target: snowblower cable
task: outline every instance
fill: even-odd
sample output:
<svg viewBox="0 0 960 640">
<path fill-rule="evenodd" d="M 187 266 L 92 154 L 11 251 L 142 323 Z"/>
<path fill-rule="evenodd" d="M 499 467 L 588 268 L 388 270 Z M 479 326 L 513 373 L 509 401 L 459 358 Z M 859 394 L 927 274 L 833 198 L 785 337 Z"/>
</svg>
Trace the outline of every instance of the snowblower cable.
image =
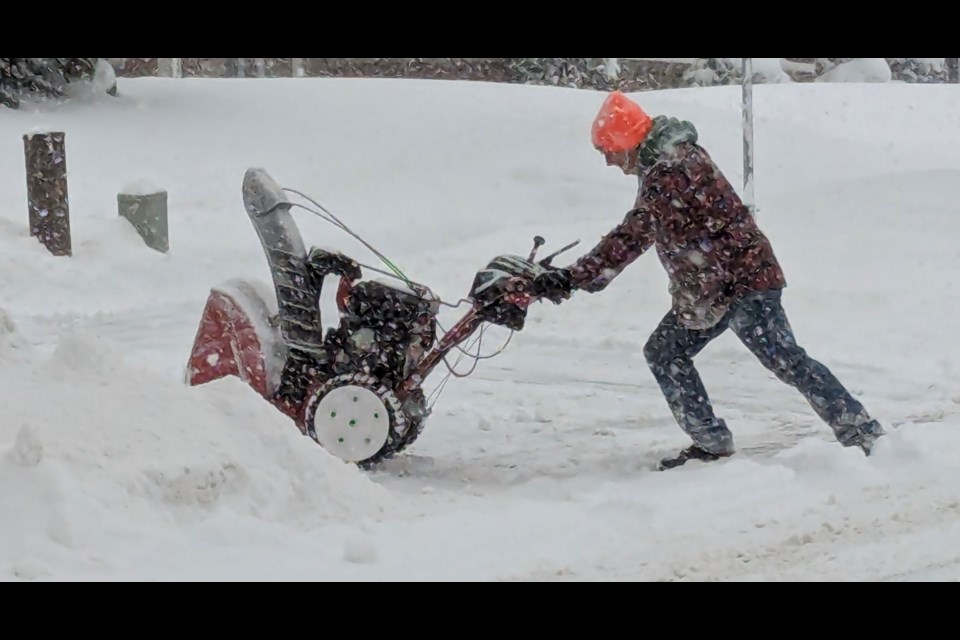
<svg viewBox="0 0 960 640">
<path fill-rule="evenodd" d="M 469 353 L 461 346 L 457 345 L 454 348 L 461 352 L 462 354 L 473 358 L 477 361 L 491 359 L 497 356 L 505 350 L 512 338 L 514 331 L 511 330 L 504 344 L 491 354 L 485 355 L 479 355 L 480 350 L 478 345 L 477 355 Z M 448 331 L 437 321 L 438 326 L 445 334 Z M 483 325 L 480 330 L 480 334 L 481 338 L 486 325 Z M 455 362 L 454 367 L 457 366 Z"/>
<path fill-rule="evenodd" d="M 479 332 L 474 341 L 477 345 L 477 354 L 475 355 L 464 349 L 460 349 L 461 353 L 452 367 L 445 357 L 442 359 L 450 374 L 458 378 L 462 378 L 467 377 L 472 374 L 475 370 L 479 361 L 480 350 L 482 347 L 482 340 L 486 325 L 481 325 Z M 472 358 L 474 360 L 473 364 L 466 373 L 458 373 L 454 368 L 464 356 Z"/>
<path fill-rule="evenodd" d="M 353 237 L 365 246 L 379 258 L 401 279 L 412 288 L 414 283 L 390 260 L 370 244 L 353 231 L 330 211 L 321 204 L 309 196 L 297 190 L 289 188 L 282 188 L 286 191 L 299 195 L 313 204 L 330 217 L 325 217 L 320 213 L 302 205 L 296 205 L 334 224 Z"/>
<path fill-rule="evenodd" d="M 462 298 L 455 304 L 447 302 L 434 295 L 434 299 L 441 304 L 454 309 L 458 308 L 465 303 L 472 305 L 473 301 L 467 298 Z M 396 278 L 397 276 L 387 271 L 357 261 L 358 266 L 370 271 Z M 417 284 L 425 289 L 427 289 L 426 286 Z"/>
<path fill-rule="evenodd" d="M 444 356 L 443 361 L 448 370 L 448 372 L 434 390 L 427 397 L 425 401 L 430 409 L 432 409 L 449 380 L 454 373 L 454 371 L 448 363 Z M 457 359 L 453 366 L 455 367 L 465 355 L 470 355 L 458 345 L 457 349 L 461 350 L 461 354 Z M 483 327 L 481 327 L 480 333 L 473 341 L 470 346 L 474 343 L 481 342 Z"/>
<path fill-rule="evenodd" d="M 446 375 L 425 400 L 431 408 L 436 402 L 451 377 L 465 378 L 472 374 L 475 370 L 479 361 L 492 358 L 503 352 L 512 338 L 515 331 L 511 330 L 504 344 L 493 353 L 488 355 L 480 355 L 483 335 L 487 325 L 482 325 L 477 336 L 465 349 L 457 345 L 456 349 L 461 352 L 452 366 L 448 363 L 446 356 L 442 359 L 448 371 Z M 456 368 L 464 357 L 468 357 L 474 360 L 473 366 L 465 373 L 457 373 Z M 477 353 L 473 354 L 468 351 L 476 342 L 477 346 Z M 441 325 L 441 330 L 446 331 Z"/>
<path fill-rule="evenodd" d="M 378 273 L 399 279 L 413 290 L 421 289 L 429 293 L 436 301 L 445 306 L 456 309 L 465 302 L 472 302 L 462 297 L 456 304 L 449 303 L 436 296 L 429 287 L 412 281 L 390 260 L 346 225 L 330 211 L 309 196 L 295 189 L 283 187 L 283 190 L 299 195 L 318 207 L 320 212 L 298 203 L 291 204 L 303 209 L 317 216 L 323 220 L 341 229 L 366 247 L 391 269 L 392 273 L 381 269 L 360 263 L 356 263 L 362 267 Z"/>
</svg>

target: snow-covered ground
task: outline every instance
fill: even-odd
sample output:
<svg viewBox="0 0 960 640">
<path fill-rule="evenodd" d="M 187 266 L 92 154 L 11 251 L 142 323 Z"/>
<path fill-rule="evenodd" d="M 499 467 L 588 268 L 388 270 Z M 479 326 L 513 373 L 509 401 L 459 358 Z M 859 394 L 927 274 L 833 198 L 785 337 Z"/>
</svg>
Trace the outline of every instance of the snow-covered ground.
<svg viewBox="0 0 960 640">
<path fill-rule="evenodd" d="M 182 375 L 209 287 L 233 277 L 269 278 L 262 250 L 242 207 L 240 184 L 247 167 L 263 167 L 281 183 L 313 195 L 414 278 L 452 302 L 465 295 L 476 270 L 497 253 L 526 253 L 535 233 L 547 237 L 545 252 L 580 237 L 571 260 L 619 221 L 634 199 L 635 181 L 606 166 L 589 144 L 589 125 L 603 96 L 589 91 L 436 81 L 327 79 L 292 80 L 121 79 L 119 98 L 0 115 L 0 404 L 0 580 L 285 580 L 953 580 L 960 577 L 960 345 L 954 335 L 960 307 L 960 197 L 959 86 L 890 84 L 790 84 L 755 87 L 758 217 L 787 273 L 786 308 L 802 346 L 829 366 L 891 431 L 870 459 L 839 446 L 798 393 L 775 380 L 732 335 L 723 335 L 696 359 L 715 406 L 734 431 L 741 453 L 724 462 L 651 472 L 655 460 L 686 445 L 643 360 L 642 345 L 669 305 L 665 276 L 654 254 L 643 256 L 603 293 L 535 307 L 504 353 L 447 384 L 422 437 L 408 453 L 369 473 L 333 459 L 235 378 L 188 389 Z M 21 135 L 38 126 L 66 130 L 74 258 L 52 258 L 28 235 Z M 739 184 L 741 163 L 739 87 L 640 93 L 647 110 L 691 119 L 722 168 Z M 169 191 L 171 252 L 163 256 L 146 248 L 117 211 L 117 191 L 147 183 Z M 359 243 L 303 211 L 296 218 L 308 242 L 347 251 L 368 265 L 378 263 Z M 508 334 L 492 328 L 481 350 L 492 353 Z M 444 379 L 442 366 L 427 383 L 428 391 Z M 460 312 L 445 310 L 444 327 Z"/>
</svg>

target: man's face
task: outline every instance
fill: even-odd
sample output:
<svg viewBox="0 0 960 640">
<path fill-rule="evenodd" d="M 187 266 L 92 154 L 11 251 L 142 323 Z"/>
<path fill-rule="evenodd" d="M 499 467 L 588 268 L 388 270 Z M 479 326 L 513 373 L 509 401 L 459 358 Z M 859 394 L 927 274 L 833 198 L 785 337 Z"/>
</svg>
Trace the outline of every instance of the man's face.
<svg viewBox="0 0 960 640">
<path fill-rule="evenodd" d="M 636 175 L 638 167 L 637 153 L 635 149 L 626 151 L 622 151 L 614 152 L 597 149 L 604 157 L 608 166 L 617 166 L 627 175 Z"/>
</svg>

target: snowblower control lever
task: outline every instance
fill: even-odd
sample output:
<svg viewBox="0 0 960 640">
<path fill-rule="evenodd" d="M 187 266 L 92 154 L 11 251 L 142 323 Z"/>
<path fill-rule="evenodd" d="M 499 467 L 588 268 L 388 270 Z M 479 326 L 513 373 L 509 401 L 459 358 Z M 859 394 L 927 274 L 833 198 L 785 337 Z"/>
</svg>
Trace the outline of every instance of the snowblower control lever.
<svg viewBox="0 0 960 640">
<path fill-rule="evenodd" d="M 538 263 L 545 268 L 552 268 L 551 263 L 554 258 L 563 253 L 576 246 L 580 243 L 580 240 L 578 239 L 561 248 L 543 259 Z"/>
<path fill-rule="evenodd" d="M 545 243 L 545 239 L 541 236 L 538 235 L 534 237 L 534 245 L 528 257 L 528 261 L 533 261 L 538 250 Z"/>
</svg>

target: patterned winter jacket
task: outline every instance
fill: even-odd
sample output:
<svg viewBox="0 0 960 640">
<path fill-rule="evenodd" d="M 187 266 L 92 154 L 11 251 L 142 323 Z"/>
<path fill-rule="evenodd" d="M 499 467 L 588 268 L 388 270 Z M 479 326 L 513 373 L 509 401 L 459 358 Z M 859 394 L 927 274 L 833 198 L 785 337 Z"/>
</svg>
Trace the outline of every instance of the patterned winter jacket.
<svg viewBox="0 0 960 640">
<path fill-rule="evenodd" d="M 734 302 L 747 293 L 785 287 L 785 279 L 767 238 L 758 228 L 748 209 L 705 150 L 697 144 L 697 132 L 691 123 L 658 115 L 651 132 L 639 150 L 640 169 L 638 194 L 634 207 L 620 224 L 609 233 L 589 252 L 569 267 L 575 288 L 591 292 L 601 291 L 628 265 L 654 244 L 669 277 L 673 306 L 681 323 L 690 329 L 706 329 L 720 321 Z"/>
</svg>

